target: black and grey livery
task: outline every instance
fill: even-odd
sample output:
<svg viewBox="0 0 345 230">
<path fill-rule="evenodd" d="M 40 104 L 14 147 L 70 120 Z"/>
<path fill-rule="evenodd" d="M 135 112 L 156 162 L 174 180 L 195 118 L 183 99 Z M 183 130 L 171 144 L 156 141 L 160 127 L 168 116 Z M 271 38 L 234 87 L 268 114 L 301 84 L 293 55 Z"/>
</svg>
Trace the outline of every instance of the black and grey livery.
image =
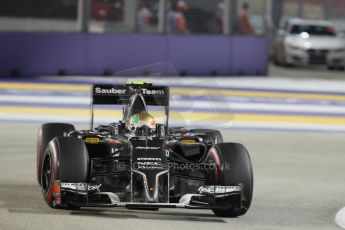
<svg viewBox="0 0 345 230">
<path fill-rule="evenodd" d="M 249 208 L 252 200 L 253 186 L 253 173 L 249 155 L 244 146 L 238 143 L 224 143 L 220 132 L 212 129 L 188 129 L 177 127 L 168 127 L 169 107 L 169 88 L 165 86 L 155 86 L 145 83 L 132 82 L 124 85 L 94 85 L 92 89 L 91 124 L 91 130 L 76 131 L 73 125 L 62 123 L 53 123 L 43 124 L 39 130 L 38 137 L 37 160 L 37 176 L 46 203 L 53 208 L 67 208 L 74 209 L 82 207 L 123 207 L 137 209 L 181 208 L 212 209 L 216 216 L 233 217 L 245 214 Z M 166 122 L 162 124 L 157 124 L 155 130 L 148 132 L 132 133 L 128 128 L 126 122 L 129 116 L 135 113 L 147 110 L 147 105 L 154 106 L 164 106 Z M 112 104 L 123 105 L 123 119 L 118 122 L 93 128 L 93 108 L 94 104 Z"/>
</svg>

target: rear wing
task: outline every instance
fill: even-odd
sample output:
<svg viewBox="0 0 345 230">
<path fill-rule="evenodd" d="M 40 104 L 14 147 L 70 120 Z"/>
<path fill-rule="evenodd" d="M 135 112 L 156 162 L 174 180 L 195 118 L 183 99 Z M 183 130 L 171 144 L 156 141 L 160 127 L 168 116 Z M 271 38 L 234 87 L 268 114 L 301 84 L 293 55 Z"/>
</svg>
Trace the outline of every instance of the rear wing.
<svg viewBox="0 0 345 230">
<path fill-rule="evenodd" d="M 152 84 L 144 83 L 140 84 L 128 83 L 125 85 L 101 84 L 97 84 L 93 85 L 92 89 L 91 116 L 91 129 L 93 129 L 94 113 L 94 105 L 129 105 L 131 96 L 137 93 L 141 94 L 145 101 L 146 105 L 155 106 L 165 106 L 166 121 L 166 125 L 168 125 L 169 109 L 169 87 L 165 86 L 153 86 Z"/>
<path fill-rule="evenodd" d="M 149 84 L 135 85 L 119 85 L 101 84 L 93 85 L 92 94 L 92 103 L 95 104 L 124 105 L 128 104 L 130 97 L 138 91 L 140 91 L 147 105 L 158 106 L 169 106 L 169 87 L 165 86 L 153 86 Z"/>
</svg>

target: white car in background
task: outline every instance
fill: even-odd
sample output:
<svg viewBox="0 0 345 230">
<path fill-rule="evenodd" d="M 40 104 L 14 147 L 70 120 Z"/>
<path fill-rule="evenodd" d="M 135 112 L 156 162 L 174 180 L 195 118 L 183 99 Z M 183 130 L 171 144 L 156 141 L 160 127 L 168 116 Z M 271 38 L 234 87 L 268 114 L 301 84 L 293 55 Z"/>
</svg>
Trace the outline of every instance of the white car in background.
<svg viewBox="0 0 345 230">
<path fill-rule="evenodd" d="M 344 70 L 345 66 L 345 38 L 337 34 L 332 23 L 328 21 L 299 19 L 291 19 L 286 21 L 283 27 L 277 31 L 277 34 L 274 43 L 274 60 L 276 64 L 287 66 L 295 66 L 293 65 L 303 66 L 311 64 L 326 65 L 330 69 L 339 69 Z"/>
</svg>

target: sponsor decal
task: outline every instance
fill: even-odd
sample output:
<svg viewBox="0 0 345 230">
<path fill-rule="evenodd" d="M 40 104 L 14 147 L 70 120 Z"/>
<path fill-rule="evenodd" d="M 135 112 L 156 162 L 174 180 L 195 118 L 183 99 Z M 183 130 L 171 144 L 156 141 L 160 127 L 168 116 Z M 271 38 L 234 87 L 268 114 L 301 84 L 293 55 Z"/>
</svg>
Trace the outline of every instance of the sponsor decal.
<svg viewBox="0 0 345 230">
<path fill-rule="evenodd" d="M 82 183 L 61 183 L 61 188 L 75 190 L 80 190 L 85 191 L 86 189 L 86 184 Z"/>
<path fill-rule="evenodd" d="M 127 90 L 125 89 L 119 89 L 113 88 L 107 89 L 103 89 L 99 87 L 96 87 L 95 89 L 95 93 L 98 94 L 125 94 Z"/>
<path fill-rule="evenodd" d="M 100 139 L 98 138 L 87 138 L 86 137 L 85 142 L 90 143 L 99 143 Z"/>
<path fill-rule="evenodd" d="M 138 158 L 137 157 L 137 162 L 134 162 L 132 168 L 135 169 L 151 169 L 149 170 L 156 169 L 161 169 L 163 168 L 162 159 L 160 158 L 142 157 Z"/>
<path fill-rule="evenodd" d="M 194 144 L 197 142 L 194 140 L 190 139 L 187 139 L 179 141 L 183 144 Z"/>
<path fill-rule="evenodd" d="M 88 185 L 88 191 L 92 191 L 97 190 L 98 191 L 102 185 L 103 184 L 98 184 L 100 185 Z"/>
<path fill-rule="evenodd" d="M 133 163 L 133 167 L 132 168 L 137 170 L 140 169 L 152 170 L 157 169 L 162 169 L 163 167 L 162 163 L 161 162 L 153 161 L 155 162 L 149 161 L 145 161 L 141 162 L 137 162 Z"/>
<path fill-rule="evenodd" d="M 146 83 L 142 81 L 133 81 L 131 82 L 126 82 L 126 85 L 143 85 Z"/>
<path fill-rule="evenodd" d="M 83 183 L 61 183 L 61 188 L 66 189 L 76 190 L 81 191 L 98 191 L 102 185 L 103 184 L 95 185 Z"/>
<path fill-rule="evenodd" d="M 164 95 L 165 93 L 165 91 L 163 90 L 151 90 L 143 88 L 141 90 L 144 95 Z"/>
<path fill-rule="evenodd" d="M 105 89 L 100 87 L 96 87 L 94 90 L 95 94 L 102 94 L 119 95 L 123 95 L 127 93 L 127 89 L 123 89 L 111 88 Z M 165 90 L 153 89 L 142 88 L 140 89 L 143 95 L 165 95 Z"/>
<path fill-rule="evenodd" d="M 200 194 L 220 194 L 236 192 L 241 192 L 241 188 L 238 186 L 200 186 L 198 190 Z"/>
<path fill-rule="evenodd" d="M 141 150 L 157 150 L 161 148 L 162 147 L 147 147 L 137 146 L 136 149 Z"/>
<path fill-rule="evenodd" d="M 140 157 L 142 158 L 137 158 L 138 161 L 160 161 L 163 159 L 159 158 L 149 158 L 145 157 L 145 158 Z"/>
</svg>

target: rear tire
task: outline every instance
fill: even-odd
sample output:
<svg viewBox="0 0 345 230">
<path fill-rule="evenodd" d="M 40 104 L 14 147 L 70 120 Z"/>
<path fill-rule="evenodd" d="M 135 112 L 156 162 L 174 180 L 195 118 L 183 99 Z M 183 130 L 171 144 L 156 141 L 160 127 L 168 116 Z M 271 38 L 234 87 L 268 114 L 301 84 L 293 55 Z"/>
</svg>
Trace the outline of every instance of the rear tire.
<svg viewBox="0 0 345 230">
<path fill-rule="evenodd" d="M 214 144 L 223 143 L 223 138 L 221 132 L 219 130 L 209 129 L 191 129 L 193 130 L 189 130 L 195 133 L 200 133 L 205 134 L 211 137 L 212 140 Z"/>
<path fill-rule="evenodd" d="M 242 207 L 231 207 L 221 208 L 223 207 L 212 209 L 212 210 L 216 216 L 225 217 L 237 217 L 243 215 L 247 212 L 250 207 L 252 199 L 253 191 L 253 175 L 252 166 L 249 154 L 246 148 L 242 144 L 236 143 L 220 143 L 215 146 L 218 150 L 221 159 L 222 169 L 222 177 L 221 181 L 222 185 L 226 186 L 237 185 L 241 185 L 243 190 Z M 230 169 L 227 167 L 230 166 Z"/>
<path fill-rule="evenodd" d="M 76 206 L 67 205 L 63 207 L 61 205 L 55 204 L 53 194 L 53 186 L 55 181 L 58 180 L 66 182 L 77 183 L 82 183 L 87 181 L 88 175 L 88 167 L 89 161 L 87 149 L 83 141 L 79 139 L 72 137 L 56 137 L 49 143 L 44 153 L 41 168 L 41 187 L 44 198 L 46 202 L 51 208 L 56 208 L 77 209 L 80 207 Z"/>
<path fill-rule="evenodd" d="M 63 136 L 65 132 L 66 133 L 70 132 L 75 131 L 75 127 L 71 124 L 61 123 L 46 123 L 41 126 L 38 131 L 37 148 L 37 178 L 39 185 L 41 182 L 41 173 L 40 175 L 41 170 L 41 166 L 43 158 L 43 155 L 49 142 L 54 138 L 59 136 Z"/>
</svg>

